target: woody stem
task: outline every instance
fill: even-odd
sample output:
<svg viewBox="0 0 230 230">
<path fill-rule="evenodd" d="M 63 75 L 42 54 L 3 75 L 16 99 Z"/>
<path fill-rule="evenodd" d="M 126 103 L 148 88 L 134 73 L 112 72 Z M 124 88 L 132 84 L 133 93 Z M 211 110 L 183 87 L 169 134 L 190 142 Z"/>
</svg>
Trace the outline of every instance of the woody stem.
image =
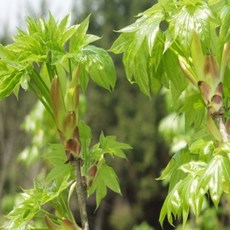
<svg viewBox="0 0 230 230">
<path fill-rule="evenodd" d="M 82 227 L 83 230 L 89 230 L 88 216 L 87 214 L 86 201 L 87 197 L 86 190 L 86 186 L 82 179 L 81 170 L 81 165 L 82 161 L 80 158 L 72 161 L 72 165 L 75 170 L 76 184 L 76 189 L 80 214 L 81 221 Z"/>
<path fill-rule="evenodd" d="M 219 130 L 223 140 L 223 142 L 227 142 L 230 141 L 229 135 L 228 135 L 226 127 L 224 123 L 224 120 L 223 115 L 215 115 L 217 116 L 213 116 L 215 117 L 213 118 Z"/>
</svg>

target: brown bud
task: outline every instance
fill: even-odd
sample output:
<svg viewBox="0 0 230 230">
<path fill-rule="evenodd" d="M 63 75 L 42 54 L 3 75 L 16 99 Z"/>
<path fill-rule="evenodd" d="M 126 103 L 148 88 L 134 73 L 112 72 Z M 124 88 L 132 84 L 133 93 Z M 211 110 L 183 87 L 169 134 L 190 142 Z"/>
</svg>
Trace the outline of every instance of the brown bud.
<svg viewBox="0 0 230 230">
<path fill-rule="evenodd" d="M 80 149 L 79 141 L 78 143 L 75 139 L 69 139 L 65 144 L 65 149 L 66 151 L 71 153 L 76 157 L 80 156 L 79 155 Z"/>
<path fill-rule="evenodd" d="M 216 79 L 218 79 L 219 78 L 218 67 L 215 59 L 213 55 L 207 55 L 205 59 L 204 70 L 204 74 L 207 75 L 211 76 L 213 80 Z"/>
<path fill-rule="evenodd" d="M 199 81 L 198 84 L 199 89 L 201 93 L 203 99 L 206 104 L 208 104 L 208 103 L 210 99 L 210 94 L 211 92 L 210 87 L 207 83 L 203 81 Z"/>
<path fill-rule="evenodd" d="M 75 160 L 75 159 L 72 153 L 68 151 L 66 151 L 66 154 L 67 160 L 63 163 L 66 164 Z"/>
<path fill-rule="evenodd" d="M 215 94 L 218 95 L 222 97 L 223 95 L 223 89 L 222 82 L 220 82 L 217 86 L 215 90 Z"/>
<path fill-rule="evenodd" d="M 80 138 L 79 135 L 79 129 L 77 125 L 74 129 L 73 135 L 74 139 L 78 140 L 78 142 Z"/>
<path fill-rule="evenodd" d="M 97 167 L 98 166 L 94 165 L 90 167 L 87 174 L 91 177 L 94 177 L 96 175 L 97 171 Z"/>
</svg>

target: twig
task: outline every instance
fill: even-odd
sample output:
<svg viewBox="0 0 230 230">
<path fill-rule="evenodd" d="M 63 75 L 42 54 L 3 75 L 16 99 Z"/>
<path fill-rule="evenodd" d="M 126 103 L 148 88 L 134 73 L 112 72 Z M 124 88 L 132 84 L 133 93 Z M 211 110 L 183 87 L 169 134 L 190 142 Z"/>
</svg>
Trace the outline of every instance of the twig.
<svg viewBox="0 0 230 230">
<path fill-rule="evenodd" d="M 230 140 L 226 127 L 224 123 L 224 119 L 222 114 L 218 114 L 218 115 L 213 116 L 213 118 L 219 130 L 222 137 L 223 142 L 227 142 L 230 141 Z"/>
<path fill-rule="evenodd" d="M 82 227 L 83 230 L 89 230 L 89 225 L 87 212 L 86 205 L 86 200 L 87 196 L 86 191 L 86 186 L 84 182 L 82 181 L 81 170 L 81 159 L 77 159 L 72 161 L 72 165 L 73 165 L 75 171 L 76 181 L 76 189 L 80 214 L 81 221 Z"/>
</svg>

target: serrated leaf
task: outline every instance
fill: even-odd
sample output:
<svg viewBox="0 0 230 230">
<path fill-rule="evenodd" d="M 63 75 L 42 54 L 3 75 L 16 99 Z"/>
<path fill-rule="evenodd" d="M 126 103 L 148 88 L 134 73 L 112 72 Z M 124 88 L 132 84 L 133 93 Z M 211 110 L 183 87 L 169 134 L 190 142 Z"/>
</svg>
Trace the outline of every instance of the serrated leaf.
<svg viewBox="0 0 230 230">
<path fill-rule="evenodd" d="M 83 121 L 80 121 L 79 124 L 79 134 L 80 138 L 81 146 L 82 147 L 85 152 L 87 148 L 88 148 L 91 141 L 92 135 L 90 127 L 86 125 Z"/>
<path fill-rule="evenodd" d="M 169 30 L 170 30 L 172 34 L 171 36 L 175 39 L 177 38 L 180 42 L 180 44 L 186 49 L 184 50 L 188 50 L 191 44 L 194 30 L 197 34 L 201 34 L 201 38 L 204 42 L 204 40 L 208 41 L 209 37 L 209 29 L 210 27 L 209 22 L 212 16 L 212 13 L 210 9 L 206 3 L 201 2 L 197 4 L 193 4 L 190 2 L 187 4 L 183 5 L 183 4 L 179 7 L 174 15 L 173 14 L 172 20 L 169 26 Z"/>
<path fill-rule="evenodd" d="M 116 141 L 116 137 L 114 136 L 107 136 L 105 137 L 103 133 L 101 133 L 100 138 L 100 148 L 102 149 L 103 153 L 109 153 L 116 156 L 123 158 L 126 158 L 125 153 L 124 154 L 123 149 L 130 149 L 131 147 L 131 146 L 125 143 L 120 142 Z"/>
<path fill-rule="evenodd" d="M 133 40 L 135 35 L 135 33 L 122 33 L 115 41 L 112 46 L 109 50 L 110 51 L 116 54 L 118 54 L 124 52 Z"/>
<path fill-rule="evenodd" d="M 124 52 L 123 61 L 125 68 L 126 76 L 130 83 L 137 83 L 137 84 L 142 92 L 143 93 L 148 96 L 150 96 L 150 80 L 149 78 L 150 76 L 147 71 L 148 69 L 148 56 L 147 45 L 145 40 L 143 40 L 143 43 L 139 45 L 135 43 L 135 41 L 132 42 L 125 53 Z"/>
<path fill-rule="evenodd" d="M 164 55 L 162 62 L 162 64 L 164 69 L 164 73 L 167 77 L 172 83 L 171 87 L 173 99 L 175 100 L 179 99 L 178 98 L 182 93 L 188 85 L 188 82 L 180 68 L 178 58 L 172 51 L 168 50 Z"/>
<path fill-rule="evenodd" d="M 188 217 L 188 215 L 191 207 L 195 215 L 198 216 L 201 211 L 202 206 L 204 197 L 202 193 L 199 190 L 199 181 L 197 175 L 192 175 L 188 174 L 183 180 L 178 181 L 178 182 L 169 192 L 165 200 L 161 210 L 160 217 L 159 219 L 162 226 L 163 226 L 163 222 L 166 216 L 167 216 L 168 219 L 170 224 L 173 225 L 173 217 L 178 218 L 178 219 L 182 218 L 183 224 L 184 227 Z"/>
<path fill-rule="evenodd" d="M 68 181 L 68 177 L 59 177 L 59 179 L 53 182 L 49 187 L 45 187 L 45 186 L 37 182 L 34 182 L 34 188 L 29 190 L 24 190 L 24 194 L 23 192 L 22 197 L 23 198 L 22 202 L 15 207 L 7 216 L 9 220 L 8 228 L 13 229 L 22 229 L 27 226 L 30 220 L 36 216 L 42 207 L 44 205 L 60 196 L 60 193 L 64 190 L 69 186 L 71 182 Z"/>
<path fill-rule="evenodd" d="M 1 100 L 6 97 L 10 95 L 20 83 L 21 79 L 23 76 L 22 72 L 16 73 L 13 72 L 0 77 L 0 100 Z"/>
<path fill-rule="evenodd" d="M 121 194 L 120 186 L 118 182 L 118 178 L 115 172 L 112 167 L 109 166 L 105 164 L 101 165 L 99 169 L 101 174 L 101 176 L 103 176 L 104 181 L 105 185 L 113 191 L 119 194 Z"/>
<path fill-rule="evenodd" d="M 95 47 L 97 46 L 88 45 L 82 49 L 83 53 L 81 58 L 80 60 L 93 81 L 100 86 L 110 91 L 114 89 L 116 78 L 115 68 L 112 60 L 108 53 L 103 49 L 101 48 Z"/>
<path fill-rule="evenodd" d="M 186 97 L 185 98 L 182 103 L 183 103 L 181 109 L 180 107 L 180 112 L 184 112 L 185 114 L 185 128 L 188 129 L 193 125 L 195 129 L 196 129 L 200 128 L 206 117 L 206 110 L 201 98 L 200 94 L 197 92 L 193 92 L 192 94 Z"/>
<path fill-rule="evenodd" d="M 191 156 L 189 151 L 187 150 L 183 150 L 174 154 L 172 158 L 169 162 L 165 169 L 162 172 L 160 177 L 156 179 L 160 180 L 164 180 L 169 181 L 174 174 L 175 176 L 176 171 L 180 168 L 179 167 L 185 163 L 189 162 L 191 160 Z"/>
<path fill-rule="evenodd" d="M 221 25 L 219 35 L 221 43 L 221 44 L 225 44 L 224 43 L 229 41 L 230 35 L 230 30 L 229 23 L 228 23 L 230 19 L 230 5 L 228 4 L 226 4 L 221 10 L 220 15 L 221 21 Z"/>
<path fill-rule="evenodd" d="M 200 175 L 202 171 L 203 172 L 207 164 L 205 162 L 199 161 L 191 161 L 187 163 L 182 165 L 179 169 L 186 173 L 194 176 L 199 175 Z"/>
<path fill-rule="evenodd" d="M 189 148 L 192 153 L 195 154 L 199 154 L 201 159 L 205 161 L 207 161 L 211 157 L 213 153 L 215 148 L 214 143 L 213 141 L 206 141 L 203 139 L 199 138 L 191 144 L 190 148 Z"/>
<path fill-rule="evenodd" d="M 51 169 L 47 175 L 45 179 L 46 182 L 49 183 L 52 181 L 53 181 L 61 177 L 69 176 L 71 174 L 72 170 L 72 169 L 71 165 L 67 164 L 64 164 L 62 161 L 62 166 L 56 166 Z"/>
<path fill-rule="evenodd" d="M 118 31 L 122 33 L 114 43 L 110 50 L 115 53 L 124 53 L 123 58 L 123 62 L 125 67 L 126 75 L 128 79 L 131 83 L 137 83 L 141 90 L 145 95 L 150 96 L 150 91 L 154 88 L 152 78 L 154 69 L 157 69 L 157 66 L 152 66 L 153 69 L 149 68 L 149 61 L 150 57 L 152 58 L 151 63 L 158 63 L 160 62 L 152 60 L 156 58 L 153 51 L 155 46 L 159 46 L 159 42 L 162 45 L 159 41 L 158 36 L 160 36 L 160 32 L 159 25 L 164 16 L 162 8 L 157 4 L 147 11 L 143 13 L 138 15 L 139 17 L 136 22 Z M 159 56 L 157 55 L 157 60 L 159 59 Z"/>
<path fill-rule="evenodd" d="M 76 30 L 74 36 L 70 39 L 69 50 L 70 53 L 79 52 L 80 48 L 86 45 L 85 42 L 86 37 L 86 33 L 88 29 L 90 16 L 88 16 L 81 24 L 77 25 Z"/>
<path fill-rule="evenodd" d="M 210 193 L 211 198 L 215 206 L 217 207 L 219 203 L 221 196 L 223 192 L 223 184 L 225 181 L 225 176 L 223 173 L 223 165 L 225 165 L 224 157 L 220 155 L 217 155 L 210 161 L 200 179 L 199 184 L 200 188 L 202 189 L 203 193 L 207 193 L 208 190 Z M 230 178 L 226 178 L 227 180 Z M 229 183 L 230 181 L 226 182 Z"/>
<path fill-rule="evenodd" d="M 48 160 L 50 164 L 51 163 L 54 166 L 63 166 L 63 165 L 66 160 L 65 151 L 63 145 L 59 144 L 50 144 L 50 147 L 48 152 L 44 155 L 44 159 Z"/>
<path fill-rule="evenodd" d="M 114 168 L 112 168 L 104 163 L 102 163 L 98 168 L 98 170 L 96 176 L 93 181 L 92 187 L 89 188 L 88 193 L 89 196 L 96 192 L 96 199 L 97 209 L 99 206 L 101 201 L 105 196 L 107 192 L 107 188 L 109 188 L 113 191 L 119 194 L 121 194 L 120 187 L 119 185 L 117 176 L 113 169 Z"/>
</svg>

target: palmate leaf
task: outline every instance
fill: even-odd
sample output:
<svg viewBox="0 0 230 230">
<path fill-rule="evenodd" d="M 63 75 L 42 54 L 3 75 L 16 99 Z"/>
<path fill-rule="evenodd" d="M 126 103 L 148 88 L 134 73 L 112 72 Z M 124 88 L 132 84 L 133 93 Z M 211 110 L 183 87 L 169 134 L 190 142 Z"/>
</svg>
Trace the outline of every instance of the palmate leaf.
<svg viewBox="0 0 230 230">
<path fill-rule="evenodd" d="M 230 17 L 230 4 L 226 4 L 221 10 L 220 15 L 221 20 L 221 24 L 219 34 L 220 40 L 222 45 L 227 42 L 229 41 L 230 37 L 230 27 L 228 21 L 229 23 Z"/>
<path fill-rule="evenodd" d="M 19 29 L 17 34 L 14 38 L 14 42 L 6 46 L 0 45 L 0 66 L 5 67 L 0 70 L 0 100 L 13 92 L 18 90 L 20 84 L 24 89 L 28 89 L 28 82 L 32 79 L 33 90 L 37 97 L 42 100 L 47 109 L 50 109 L 49 89 L 52 78 L 57 75 L 64 79 L 68 73 L 72 76 L 72 70 L 75 66 L 80 64 L 84 67 L 80 77 L 83 89 L 86 89 L 88 79 L 87 72 L 97 84 L 109 90 L 113 89 L 115 84 L 115 71 L 112 60 L 105 50 L 88 45 L 100 38 L 87 33 L 89 21 L 89 17 L 84 20 L 81 24 L 77 25 L 69 26 L 69 16 L 64 17 L 60 22 L 55 20 L 50 13 L 48 20 L 40 19 L 27 18 L 27 30 L 24 31 Z M 38 69 L 41 69 L 41 74 L 39 73 Z M 82 57 L 81 61 L 78 57 Z M 45 100 L 42 99 L 44 95 Z"/>
<path fill-rule="evenodd" d="M 119 142 L 117 141 L 115 136 L 104 136 L 103 131 L 100 136 L 100 147 L 102 151 L 102 154 L 106 154 L 106 153 L 122 158 L 126 158 L 126 156 L 123 150 L 131 149 L 131 146 L 125 143 Z"/>
<path fill-rule="evenodd" d="M 95 192 L 96 192 L 96 200 L 97 208 L 98 208 L 101 201 L 105 196 L 107 192 L 107 188 L 108 188 L 115 192 L 119 194 L 121 194 L 120 187 L 117 176 L 113 169 L 114 168 L 112 168 L 104 163 L 103 163 L 99 165 L 98 170 L 93 182 L 92 187 L 89 188 L 88 193 L 89 196 Z"/>
<path fill-rule="evenodd" d="M 112 156 L 116 156 L 122 158 L 126 158 L 125 154 L 123 150 L 132 148 L 127 144 L 120 142 L 118 142 L 114 136 L 105 136 L 101 132 L 99 143 L 95 144 L 90 150 L 88 148 L 84 153 L 84 160 L 83 171 L 84 175 L 89 176 L 88 172 L 92 165 L 97 168 L 96 174 L 92 177 L 87 178 L 92 182 L 89 187 L 87 193 L 88 191 L 88 196 L 92 195 L 95 191 L 96 195 L 96 202 L 98 207 L 102 199 L 106 196 L 107 192 L 107 188 L 108 188 L 117 193 L 121 194 L 120 188 L 117 176 L 114 170 L 109 166 L 106 163 L 105 155 L 108 154 Z"/>
<path fill-rule="evenodd" d="M 229 160 L 226 156 L 218 155 L 217 155 L 210 161 L 201 177 L 199 181 L 199 185 L 202 190 L 203 193 L 207 193 L 209 190 L 210 196 L 215 206 L 217 207 L 220 201 L 221 196 L 223 192 L 229 193 L 230 191 L 230 169 Z"/>
<path fill-rule="evenodd" d="M 96 46 L 89 45 L 83 48 L 82 49 L 82 54 L 80 60 L 79 60 L 81 64 L 86 71 L 90 76 L 93 81 L 100 86 L 110 91 L 114 89 L 116 78 L 115 68 L 112 60 L 108 53 L 103 49 L 101 48 L 96 47 Z"/>
<path fill-rule="evenodd" d="M 159 220 L 162 226 L 166 215 L 170 224 L 173 225 L 173 219 L 172 214 L 176 218 L 182 218 L 183 222 L 183 225 L 185 225 L 191 207 L 195 215 L 198 216 L 201 211 L 202 206 L 204 197 L 204 195 L 201 191 L 199 185 L 199 177 L 203 172 L 206 166 L 204 162 L 195 161 L 191 161 L 180 166 L 180 170 L 188 175 L 182 179 L 177 181 L 169 192 L 165 201 L 162 207 Z"/>
<path fill-rule="evenodd" d="M 162 226 L 164 219 L 166 215 L 171 225 L 173 224 L 173 220 L 172 216 L 178 218 L 182 217 L 184 225 L 186 222 L 190 208 L 191 208 L 196 217 L 200 214 L 205 194 L 209 194 L 215 206 L 217 207 L 220 201 L 223 192 L 229 194 L 230 190 L 230 169 L 229 160 L 227 156 L 221 155 L 216 155 L 207 163 L 200 161 L 191 161 L 187 163 L 180 166 L 180 170 L 188 175 L 182 179 L 178 179 L 174 184 L 173 188 L 169 190 L 169 193 L 162 207 L 160 218 L 160 222 Z"/>
<path fill-rule="evenodd" d="M 177 100 L 178 98 L 188 85 L 188 82 L 180 68 L 178 60 L 178 57 L 170 50 L 169 50 L 165 52 L 165 53 L 162 60 L 162 67 L 160 67 L 164 69 L 165 78 L 170 80 L 172 84 L 171 83 L 171 88 L 172 96 L 174 100 Z M 167 87 L 167 85 L 163 85 L 166 87 Z M 163 84 L 165 83 L 162 80 Z"/>
<path fill-rule="evenodd" d="M 179 170 L 178 169 L 184 164 L 190 161 L 191 159 L 191 155 L 189 151 L 185 149 L 186 150 L 182 150 L 174 154 L 174 155 L 166 167 L 162 172 L 160 178 L 159 176 L 158 180 L 164 180 L 167 182 L 169 182 L 170 180 L 171 186 L 169 187 L 174 187 L 175 184 L 183 177 L 184 177 L 184 173 L 183 173 Z M 173 179 L 173 180 L 170 179 L 174 178 Z"/>
<path fill-rule="evenodd" d="M 155 45 L 159 43 L 158 37 L 160 36 L 160 32 L 159 25 L 164 18 L 164 14 L 161 9 L 158 5 L 152 7 L 148 12 L 138 15 L 141 16 L 136 22 L 118 32 L 122 33 L 114 43 L 110 50 L 115 53 L 124 53 L 123 60 L 125 67 L 126 74 L 128 79 L 131 83 L 137 83 L 141 91 L 146 95 L 150 96 L 150 92 L 155 87 L 152 87 L 152 82 L 151 78 L 153 70 L 158 68 L 155 65 L 152 69 L 148 69 L 151 64 L 158 63 L 149 58 L 155 55 L 152 53 Z"/>
<path fill-rule="evenodd" d="M 20 83 L 23 76 L 23 73 L 19 73 L 15 74 L 13 71 L 13 73 L 5 75 L 2 75 L 0 78 L 0 100 L 10 95 L 16 88 Z"/>
<path fill-rule="evenodd" d="M 202 41 L 207 42 L 205 43 L 210 44 L 210 22 L 213 16 L 212 11 L 209 7 L 205 1 L 198 1 L 194 2 L 188 1 L 186 5 L 186 3 L 181 4 L 177 10 L 175 14 L 172 15 L 172 19 L 170 23 L 169 24 L 169 31 L 174 40 L 177 40 L 184 48 L 184 50 L 189 50 L 189 48 L 192 42 L 192 38 L 194 30 L 197 34 L 201 35 L 200 36 Z"/>
<path fill-rule="evenodd" d="M 193 90 L 191 91 L 193 92 L 188 92 L 188 95 L 181 100 L 181 105 L 182 103 L 181 109 L 180 107 L 179 112 L 183 112 L 185 115 L 185 125 L 186 129 L 187 129 L 192 126 L 196 129 L 195 130 L 200 128 L 203 123 L 205 118 L 206 118 L 206 111 L 203 101 L 202 103 L 202 99 L 199 93 Z"/>
<path fill-rule="evenodd" d="M 152 7 L 144 12 L 138 15 L 139 17 L 136 22 L 118 31 L 122 34 L 117 39 L 112 46 L 110 50 L 116 54 L 123 53 L 123 61 L 125 68 L 127 78 L 132 83 L 137 83 L 143 93 L 150 96 L 150 93 L 158 88 L 159 80 L 165 87 L 165 82 L 171 88 L 172 94 L 178 97 L 188 84 L 183 75 L 178 64 L 178 55 L 185 56 L 187 59 L 190 54 L 189 49 L 192 43 L 192 38 L 195 31 L 200 37 L 205 46 L 210 45 L 213 41 L 210 31 L 211 25 L 211 20 L 215 25 L 214 14 L 206 2 L 198 0 L 193 2 L 189 1 L 180 2 L 182 1 L 160 1 Z M 161 25 L 164 21 L 168 26 L 164 32 L 161 28 Z M 155 53 L 155 47 L 164 47 L 160 52 Z M 165 65 L 160 66 L 160 72 L 158 68 L 160 58 Z M 165 77 L 157 76 L 163 72 L 169 72 Z M 170 71 L 164 71 L 167 66 Z M 174 52 L 168 60 L 169 54 Z M 171 86 L 166 82 L 171 82 L 172 82 Z M 154 84 L 158 84 L 154 88 Z"/>
<path fill-rule="evenodd" d="M 43 205 L 44 205 L 50 202 L 60 196 L 60 193 L 67 188 L 70 184 L 68 177 L 60 177 L 59 180 L 54 181 L 50 186 L 46 188 L 41 184 L 37 182 L 34 183 L 34 188 L 29 190 L 24 190 L 24 192 L 22 195 L 22 202 L 14 208 L 14 210 L 9 213 L 7 217 L 10 221 L 8 224 L 7 229 L 16 229 L 14 230 L 28 229 L 27 226 L 30 220 L 34 218 L 41 210 Z"/>
<path fill-rule="evenodd" d="M 59 144 L 51 144 L 48 152 L 44 154 L 44 158 L 52 165 L 52 168 L 48 174 L 45 179 L 47 183 L 49 183 L 61 177 L 68 177 L 70 176 L 72 172 L 72 168 L 70 164 L 64 164 L 65 160 L 66 162 L 66 158 L 65 151 L 63 145 Z"/>
</svg>

